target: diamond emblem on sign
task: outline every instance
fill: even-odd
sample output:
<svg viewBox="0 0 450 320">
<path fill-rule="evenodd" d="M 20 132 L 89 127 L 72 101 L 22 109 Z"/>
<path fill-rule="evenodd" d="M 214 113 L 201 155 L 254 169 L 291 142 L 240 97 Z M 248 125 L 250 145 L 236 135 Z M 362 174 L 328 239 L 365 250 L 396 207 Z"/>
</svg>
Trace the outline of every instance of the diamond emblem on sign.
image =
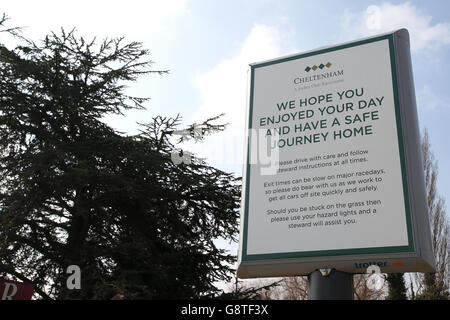
<svg viewBox="0 0 450 320">
<path fill-rule="evenodd" d="M 318 65 L 313 65 L 312 67 L 308 66 L 304 69 L 306 72 L 310 72 L 311 70 L 316 71 L 317 69 L 321 69 L 321 70 L 325 68 L 325 67 L 330 68 L 332 64 L 331 62 L 327 62 L 326 64 L 321 63 L 317 66 Z"/>
</svg>

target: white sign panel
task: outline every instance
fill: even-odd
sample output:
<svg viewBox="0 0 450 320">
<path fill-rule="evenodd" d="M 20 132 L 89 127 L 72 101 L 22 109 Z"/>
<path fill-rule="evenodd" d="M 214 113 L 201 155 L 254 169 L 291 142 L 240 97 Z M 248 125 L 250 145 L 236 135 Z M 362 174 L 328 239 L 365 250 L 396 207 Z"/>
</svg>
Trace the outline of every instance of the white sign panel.
<svg viewBox="0 0 450 320">
<path fill-rule="evenodd" d="M 399 272 L 414 263 L 417 270 L 417 258 L 422 262 L 419 239 L 414 240 L 414 220 L 410 199 L 412 190 L 408 186 L 408 167 L 415 161 L 406 161 L 405 138 L 406 131 L 403 126 L 401 103 L 405 99 L 399 96 L 398 69 L 396 64 L 395 33 L 289 57 L 251 65 L 251 76 L 248 126 L 250 133 L 244 182 L 239 276 L 243 277 L 306 274 L 320 267 L 334 267 L 351 272 L 364 272 L 358 264 L 364 265 L 368 259 L 378 258 L 372 264 L 385 265 L 385 272 Z M 430 263 L 424 262 L 421 268 L 430 270 Z"/>
</svg>

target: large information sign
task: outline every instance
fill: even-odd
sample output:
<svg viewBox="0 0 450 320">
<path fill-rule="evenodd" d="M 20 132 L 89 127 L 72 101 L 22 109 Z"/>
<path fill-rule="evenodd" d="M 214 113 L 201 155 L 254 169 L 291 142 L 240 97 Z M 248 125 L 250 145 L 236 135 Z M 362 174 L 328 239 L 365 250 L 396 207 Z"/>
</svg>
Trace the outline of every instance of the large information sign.
<svg viewBox="0 0 450 320">
<path fill-rule="evenodd" d="M 414 91 L 410 58 L 408 32 L 403 28 L 397 32 L 251 65 L 248 119 L 249 136 L 244 174 L 238 276 L 242 278 L 254 277 L 299 275 L 308 274 L 319 268 L 332 268 L 351 273 L 364 273 L 369 265 L 376 265 L 384 272 L 432 271 L 434 263 L 431 246 Z"/>
</svg>

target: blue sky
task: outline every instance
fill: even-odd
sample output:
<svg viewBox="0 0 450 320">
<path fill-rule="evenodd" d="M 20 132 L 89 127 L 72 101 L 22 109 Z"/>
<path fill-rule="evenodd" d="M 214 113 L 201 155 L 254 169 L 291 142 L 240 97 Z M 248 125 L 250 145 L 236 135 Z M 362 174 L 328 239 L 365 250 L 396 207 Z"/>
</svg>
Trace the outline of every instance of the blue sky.
<svg viewBox="0 0 450 320">
<path fill-rule="evenodd" d="M 144 122 L 159 114 L 173 116 L 180 112 L 186 123 L 203 120 L 208 116 L 226 112 L 225 121 L 230 123 L 230 132 L 237 132 L 231 142 L 224 144 L 219 135 L 199 147 L 198 153 L 209 156 L 212 164 L 241 176 L 243 145 L 243 130 L 246 106 L 247 67 L 249 63 L 356 39 L 405 27 L 409 29 L 411 37 L 412 55 L 420 128 L 429 130 L 433 150 L 439 165 L 438 189 L 443 198 L 450 199 L 450 151 L 448 144 L 450 113 L 450 1 L 351 1 L 336 0 L 298 1 L 253 0 L 233 1 L 206 0 L 142 1 L 90 1 L 80 0 L 75 2 L 43 0 L 37 1 L 1 0 L 0 12 L 6 12 L 11 18 L 10 25 L 29 26 L 24 33 L 35 39 L 44 37 L 50 30 L 58 30 L 61 25 L 67 28 L 77 27 L 80 35 L 87 37 L 125 36 L 130 40 L 142 41 L 151 52 L 155 69 L 170 69 L 170 74 L 162 77 L 154 75 L 143 78 L 129 88 L 131 93 L 151 97 L 147 111 L 129 112 L 126 118 L 109 118 L 108 122 L 118 129 L 132 133 L 136 131 L 135 121 Z M 221 151 L 223 156 L 214 158 Z"/>
</svg>

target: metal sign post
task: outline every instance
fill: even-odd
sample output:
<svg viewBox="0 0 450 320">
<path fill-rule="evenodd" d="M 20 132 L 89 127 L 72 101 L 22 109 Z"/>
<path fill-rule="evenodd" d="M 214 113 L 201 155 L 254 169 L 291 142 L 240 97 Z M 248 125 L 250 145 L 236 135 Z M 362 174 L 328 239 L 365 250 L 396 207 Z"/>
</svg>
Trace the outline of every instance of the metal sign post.
<svg viewBox="0 0 450 320">
<path fill-rule="evenodd" d="M 316 270 L 308 276 L 308 300 L 353 300 L 353 275 L 351 274 L 332 269 L 330 270 Z"/>
</svg>

